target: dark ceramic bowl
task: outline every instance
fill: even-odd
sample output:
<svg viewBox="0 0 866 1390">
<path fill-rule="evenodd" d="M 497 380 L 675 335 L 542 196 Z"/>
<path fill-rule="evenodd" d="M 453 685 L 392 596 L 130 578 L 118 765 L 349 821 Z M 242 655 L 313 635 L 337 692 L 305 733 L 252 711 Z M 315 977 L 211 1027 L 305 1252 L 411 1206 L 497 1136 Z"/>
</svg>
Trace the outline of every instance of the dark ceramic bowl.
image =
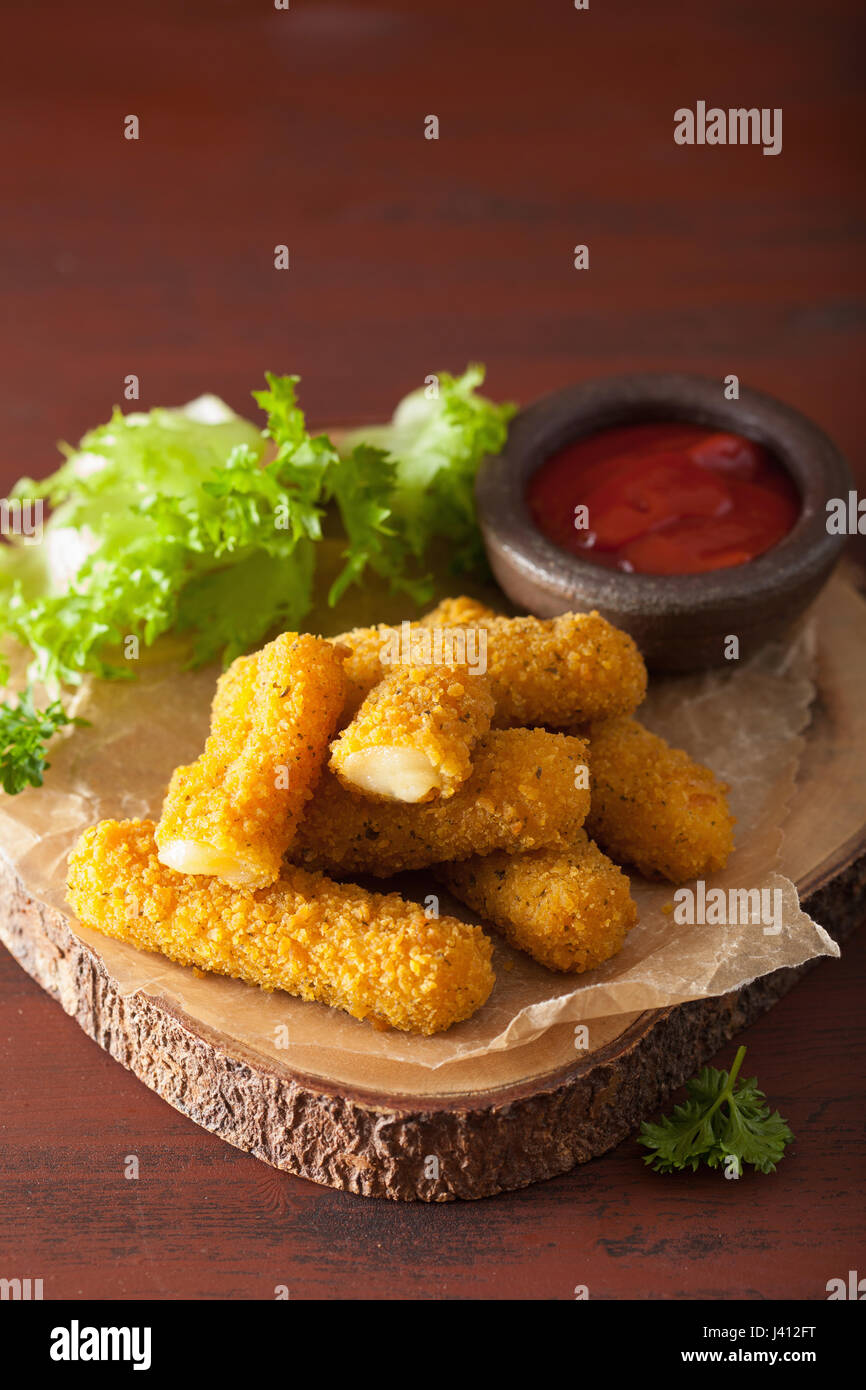
<svg viewBox="0 0 866 1390">
<path fill-rule="evenodd" d="M 491 566 L 499 584 L 519 608 L 546 618 L 567 611 L 596 610 L 634 636 L 648 662 L 657 669 L 682 671 L 725 663 L 725 639 L 732 634 L 739 638 L 739 657 L 746 658 L 765 642 L 789 630 L 823 586 L 844 549 L 845 538 L 827 534 L 827 498 L 846 497 L 854 483 L 846 463 L 829 438 L 804 415 L 766 395 L 742 388 L 738 400 L 725 400 L 721 382 L 685 374 L 649 373 L 611 377 L 573 386 L 544 397 L 522 411 L 512 420 L 505 452 L 482 463 L 476 488 L 480 522 Z M 792 530 L 778 545 L 744 565 L 699 574 L 658 576 L 606 569 L 561 549 L 536 528 L 524 499 L 529 480 L 546 458 L 578 438 L 608 427 L 654 421 L 683 421 L 745 436 L 769 448 L 790 473 L 801 495 L 802 511 Z"/>
</svg>

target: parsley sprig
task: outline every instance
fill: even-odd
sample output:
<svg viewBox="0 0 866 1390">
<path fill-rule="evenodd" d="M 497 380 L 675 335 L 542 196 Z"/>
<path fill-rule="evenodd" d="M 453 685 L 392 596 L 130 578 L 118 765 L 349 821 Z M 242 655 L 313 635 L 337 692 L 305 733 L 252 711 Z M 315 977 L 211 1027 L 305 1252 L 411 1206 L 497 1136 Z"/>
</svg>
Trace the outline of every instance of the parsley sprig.
<svg viewBox="0 0 866 1390">
<path fill-rule="evenodd" d="M 697 1077 L 686 1084 L 688 1099 L 657 1124 L 643 1123 L 638 1142 L 652 1151 L 643 1160 L 657 1172 L 668 1173 L 690 1167 L 695 1172 L 702 1160 L 714 1169 L 734 1159 L 735 1176 L 741 1176 L 744 1162 L 764 1173 L 772 1173 L 794 1135 L 777 1111 L 771 1113 L 756 1078 L 736 1082 L 747 1050 L 743 1045 L 738 1050 L 730 1073 L 705 1066 Z"/>
<path fill-rule="evenodd" d="M 29 687 L 18 697 L 17 705 L 9 702 L 0 705 L 0 784 L 8 794 L 15 795 L 28 786 L 42 786 L 44 771 L 51 765 L 46 761 L 47 741 L 60 729 L 71 724 L 84 725 L 87 721 L 66 715 L 59 698 L 40 711 L 34 707 L 32 691 Z"/>
</svg>

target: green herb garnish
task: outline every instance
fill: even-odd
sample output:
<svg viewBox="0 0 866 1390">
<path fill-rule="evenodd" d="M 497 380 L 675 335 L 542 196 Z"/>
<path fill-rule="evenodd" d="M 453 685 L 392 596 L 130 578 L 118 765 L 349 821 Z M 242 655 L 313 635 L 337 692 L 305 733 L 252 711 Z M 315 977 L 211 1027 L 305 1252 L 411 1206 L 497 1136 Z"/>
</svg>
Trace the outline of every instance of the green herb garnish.
<svg viewBox="0 0 866 1390">
<path fill-rule="evenodd" d="M 736 1082 L 747 1048 L 739 1048 L 730 1072 L 704 1067 L 698 1077 L 687 1083 L 688 1100 L 657 1124 L 643 1123 L 638 1142 L 652 1151 L 643 1160 L 657 1172 L 668 1173 L 690 1167 L 695 1172 L 702 1160 L 712 1168 L 731 1165 L 731 1176 L 740 1177 L 745 1162 L 764 1173 L 773 1172 L 793 1134 L 777 1111 L 771 1114 L 763 1092 L 758 1089 L 756 1078 Z"/>
<path fill-rule="evenodd" d="M 60 701 L 56 700 L 41 711 L 35 709 L 31 690 L 29 688 L 19 695 L 17 705 L 8 702 L 0 705 L 0 783 L 7 794 L 17 794 L 27 786 L 42 786 L 44 772 L 50 765 L 46 759 L 46 746 L 49 739 L 60 729 L 69 725 L 84 725 L 87 721 L 67 716 Z"/>
</svg>

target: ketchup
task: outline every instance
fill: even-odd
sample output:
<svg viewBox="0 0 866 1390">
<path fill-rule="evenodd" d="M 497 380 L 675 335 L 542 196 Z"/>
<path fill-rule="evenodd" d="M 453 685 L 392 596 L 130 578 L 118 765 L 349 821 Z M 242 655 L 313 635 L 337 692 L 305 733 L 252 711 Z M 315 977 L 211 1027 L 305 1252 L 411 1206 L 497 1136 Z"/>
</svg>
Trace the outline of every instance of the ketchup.
<svg viewBox="0 0 866 1390">
<path fill-rule="evenodd" d="M 529 483 L 526 502 L 538 528 L 561 547 L 605 567 L 651 574 L 678 574 L 702 572 L 745 564 L 775 545 L 792 529 L 800 510 L 799 494 L 789 474 L 765 448 L 741 436 L 681 423 L 651 423 L 607 429 L 567 446 L 542 464 Z"/>
</svg>

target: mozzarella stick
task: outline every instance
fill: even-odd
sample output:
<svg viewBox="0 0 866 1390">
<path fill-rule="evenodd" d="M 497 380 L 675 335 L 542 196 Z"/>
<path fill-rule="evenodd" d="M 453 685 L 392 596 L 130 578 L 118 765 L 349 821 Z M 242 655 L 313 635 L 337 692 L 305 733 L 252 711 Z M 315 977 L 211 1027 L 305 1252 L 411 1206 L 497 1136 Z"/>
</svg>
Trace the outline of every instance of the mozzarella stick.
<svg viewBox="0 0 866 1390">
<path fill-rule="evenodd" d="M 346 693 L 341 722 L 345 725 L 354 715 L 370 692 L 383 677 L 385 670 L 380 657 L 400 630 L 382 623 L 372 627 L 354 629 L 328 640 L 347 650 L 344 666 Z"/>
<path fill-rule="evenodd" d="M 647 680 L 646 669 L 634 640 L 593 611 L 544 620 L 533 617 L 507 618 L 492 615 L 471 620 L 486 633 L 487 667 L 496 706 L 495 725 L 502 728 L 514 725 L 546 725 L 557 728 L 602 717 L 632 712 L 645 697 Z"/>
<path fill-rule="evenodd" d="M 179 874 L 164 866 L 158 859 L 152 821 L 103 821 L 84 833 L 69 857 L 68 901 L 84 925 L 144 950 L 160 952 L 173 961 L 339 1008 L 356 1018 L 410 1032 L 434 1034 L 472 1015 L 486 1000 L 494 983 L 490 942 L 480 928 L 446 916 L 428 920 L 422 908 L 394 894 L 380 895 L 289 865 L 276 883 L 252 893 L 211 879 Z"/>
<path fill-rule="evenodd" d="M 330 766 L 342 783 L 371 795 L 412 803 L 451 796 L 471 773 L 471 754 L 477 739 L 489 729 L 494 706 L 485 675 L 473 675 L 467 666 L 398 666 L 392 668 L 368 695 L 352 721 L 331 745 Z"/>
<path fill-rule="evenodd" d="M 724 795 L 728 788 L 707 768 L 628 717 L 594 723 L 589 730 L 592 783 L 591 807 L 586 829 L 614 859 L 631 863 L 648 878 L 662 877 L 678 883 L 723 869 L 733 848 L 733 820 Z"/>
<path fill-rule="evenodd" d="M 581 973 L 599 965 L 617 954 L 638 916 L 627 876 L 580 830 L 568 849 L 555 848 L 514 855 L 499 853 L 439 867 L 436 873 L 456 897 L 493 924 L 511 943 L 551 970 Z"/>
<path fill-rule="evenodd" d="M 552 619 L 499 617 L 472 600 L 448 600 L 419 624 L 403 624 L 403 630 L 384 627 L 355 630 L 336 639 L 351 649 L 346 665 L 351 691 L 349 704 L 364 697 L 383 673 L 379 656 L 399 640 L 402 657 L 422 665 L 435 637 L 442 651 L 450 652 L 452 660 L 468 660 L 474 669 L 487 671 L 495 704 L 494 727 L 545 725 L 558 728 L 633 712 L 646 695 L 646 667 L 632 638 L 610 624 L 596 612 L 563 615 Z"/>
<path fill-rule="evenodd" d="M 420 620 L 418 626 L 427 628 L 481 625 L 487 620 L 500 616 L 483 603 L 468 596 L 442 599 L 433 609 Z"/>
<path fill-rule="evenodd" d="M 400 661 L 407 664 L 429 664 L 435 657 L 429 635 L 416 638 L 415 634 L 423 630 L 450 629 L 464 629 L 492 613 L 483 603 L 467 597 L 446 598 L 419 620 L 405 622 L 396 627 L 382 624 L 371 627 L 353 629 L 329 640 L 346 648 L 347 654 L 344 668 L 347 681 L 347 693 L 344 719 L 350 718 L 373 688 L 387 672 L 389 665 Z M 439 660 L 464 665 L 466 658 L 466 637 L 464 632 L 454 632 L 455 643 L 447 639 L 440 644 Z"/>
<path fill-rule="evenodd" d="M 341 786 L 334 774 L 324 773 L 290 852 L 298 862 L 339 874 L 361 872 L 383 877 L 395 872 L 502 850 L 517 852 L 551 845 L 560 837 L 572 838 L 585 820 L 589 804 L 586 744 L 579 738 L 537 730 L 517 729 L 487 733 L 476 745 L 471 776 L 448 800 L 409 805 L 366 798 Z"/>
<path fill-rule="evenodd" d="M 263 887 L 274 882 L 325 758 L 329 738 L 336 725 L 345 697 L 341 649 L 313 636 L 285 633 L 254 655 L 240 658 L 221 679 L 212 707 L 211 733 L 197 762 L 174 770 L 155 834 L 162 863 L 178 872 L 214 875 L 237 887 Z"/>
</svg>

